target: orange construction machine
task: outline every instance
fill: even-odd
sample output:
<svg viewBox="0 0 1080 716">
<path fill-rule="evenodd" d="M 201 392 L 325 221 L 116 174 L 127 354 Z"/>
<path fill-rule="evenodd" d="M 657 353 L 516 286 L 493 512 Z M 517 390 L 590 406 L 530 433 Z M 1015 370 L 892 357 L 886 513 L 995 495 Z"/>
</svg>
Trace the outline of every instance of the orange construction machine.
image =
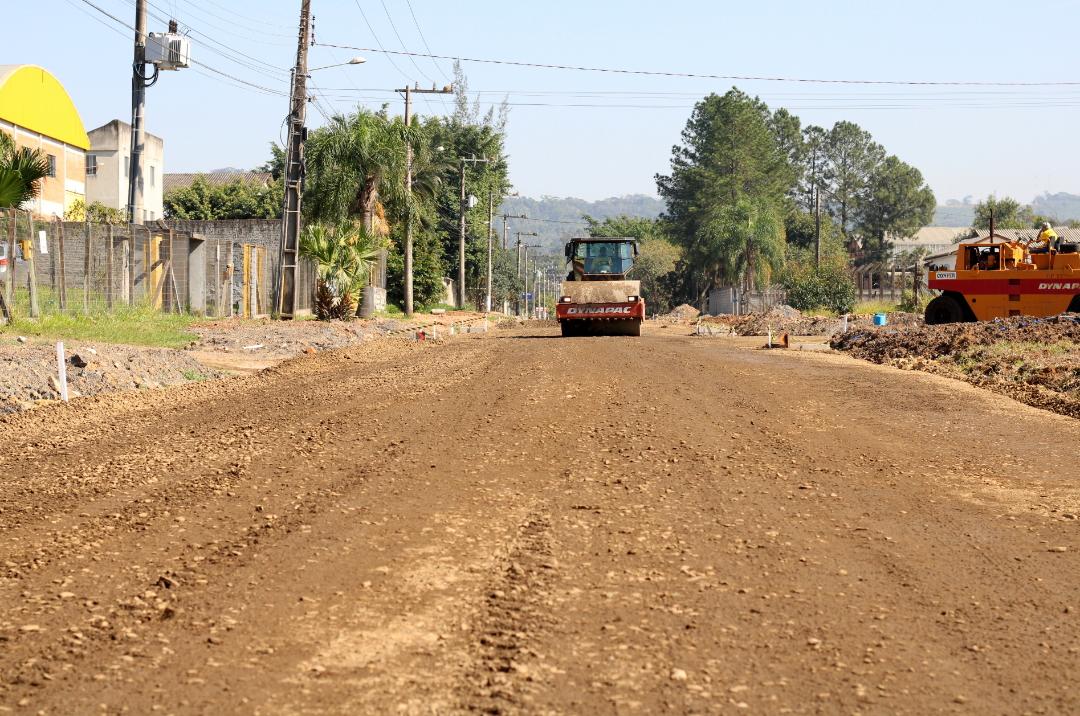
<svg viewBox="0 0 1080 716">
<path fill-rule="evenodd" d="M 1012 316 L 1046 317 L 1069 311 L 1080 311 L 1080 252 L 1077 244 L 1069 243 L 1032 249 L 1024 241 L 1012 241 L 993 234 L 987 239 L 958 245 L 953 266 L 929 271 L 929 288 L 943 292 L 926 307 L 925 318 L 927 324 L 983 321 Z"/>
<path fill-rule="evenodd" d="M 627 279 L 638 253 L 636 241 L 628 238 L 575 238 L 565 245 L 565 254 L 571 270 L 562 285 L 562 293 L 556 308 L 556 314 L 563 336 L 583 336 L 587 335 L 610 336 L 619 335 L 640 336 L 642 323 L 645 317 L 645 305 L 640 295 L 640 282 Z"/>
</svg>

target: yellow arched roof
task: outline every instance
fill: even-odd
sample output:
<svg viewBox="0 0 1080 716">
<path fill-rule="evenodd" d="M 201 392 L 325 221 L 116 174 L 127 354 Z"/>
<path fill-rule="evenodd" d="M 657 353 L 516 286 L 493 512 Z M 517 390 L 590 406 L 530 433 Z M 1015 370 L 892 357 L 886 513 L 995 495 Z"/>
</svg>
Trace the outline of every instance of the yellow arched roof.
<svg viewBox="0 0 1080 716">
<path fill-rule="evenodd" d="M 86 150 L 90 149 L 90 142 L 79 114 L 69 95 L 59 81 L 45 69 L 31 65 L 0 65 L 0 119 L 45 136 Z"/>
</svg>

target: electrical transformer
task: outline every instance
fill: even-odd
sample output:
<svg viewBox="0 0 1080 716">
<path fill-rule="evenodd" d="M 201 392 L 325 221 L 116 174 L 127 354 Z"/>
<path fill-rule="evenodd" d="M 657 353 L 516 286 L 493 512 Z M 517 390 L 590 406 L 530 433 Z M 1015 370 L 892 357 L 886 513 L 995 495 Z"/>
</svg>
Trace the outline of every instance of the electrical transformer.
<svg viewBox="0 0 1080 716">
<path fill-rule="evenodd" d="M 150 32 L 147 37 L 145 53 L 146 62 L 155 66 L 160 70 L 177 70 L 189 67 L 191 43 L 189 38 L 178 33 L 156 33 Z"/>
</svg>

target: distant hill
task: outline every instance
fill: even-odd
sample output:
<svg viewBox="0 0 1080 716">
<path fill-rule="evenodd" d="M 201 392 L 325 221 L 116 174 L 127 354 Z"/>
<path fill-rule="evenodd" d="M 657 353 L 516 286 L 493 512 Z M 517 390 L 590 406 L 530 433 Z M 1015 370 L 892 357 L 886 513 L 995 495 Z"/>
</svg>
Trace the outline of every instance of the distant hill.
<svg viewBox="0 0 1080 716">
<path fill-rule="evenodd" d="M 949 203 L 949 205 L 939 206 L 936 209 L 932 224 L 933 226 L 956 227 L 970 227 L 974 222 L 974 206 L 970 204 Z"/>
<path fill-rule="evenodd" d="M 536 232 L 540 236 L 527 238 L 528 243 L 541 244 L 546 253 L 561 253 L 562 246 L 569 237 L 584 234 L 585 228 L 582 217 L 587 215 L 597 219 L 603 219 L 623 215 L 648 218 L 658 217 L 666 207 L 661 200 L 647 195 L 628 195 L 604 199 L 592 202 L 576 198 L 544 196 L 538 199 L 523 197 L 512 197 L 507 199 L 497 213 L 529 216 L 529 221 L 511 219 L 509 223 L 510 243 L 515 241 L 515 232 Z M 497 233 L 502 231 L 502 220 L 497 217 L 496 224 Z"/>
<path fill-rule="evenodd" d="M 1064 222 L 1072 220 L 1080 220 L 1080 196 L 1063 192 L 1053 194 L 1045 193 L 1039 196 L 1031 203 L 1036 214 L 1051 217 L 1060 222 Z"/>
</svg>

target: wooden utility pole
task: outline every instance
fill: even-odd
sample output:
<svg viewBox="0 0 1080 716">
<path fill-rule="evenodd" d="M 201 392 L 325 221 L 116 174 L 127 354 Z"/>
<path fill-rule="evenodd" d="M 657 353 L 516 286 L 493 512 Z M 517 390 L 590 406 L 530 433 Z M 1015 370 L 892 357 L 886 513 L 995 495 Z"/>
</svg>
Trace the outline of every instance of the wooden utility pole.
<svg viewBox="0 0 1080 716">
<path fill-rule="evenodd" d="M 277 279 L 275 283 L 275 309 L 281 319 L 293 319 L 297 309 L 296 276 L 299 257 L 298 252 L 301 219 L 301 215 L 306 109 L 307 100 L 306 81 L 308 75 L 307 54 L 310 41 L 310 0 L 301 0 L 301 8 L 296 65 L 292 70 L 288 139 L 286 153 L 281 242 L 279 252 Z"/>
<path fill-rule="evenodd" d="M 404 251 L 404 289 L 405 313 L 408 318 L 414 314 L 413 284 L 413 267 L 414 259 L 413 236 L 413 228 L 411 212 L 411 204 L 413 181 L 412 177 L 413 163 L 413 144 L 411 135 L 407 138 L 406 167 L 406 188 L 407 194 Z M 450 94 L 454 91 L 452 85 L 439 90 L 433 86 L 430 90 L 417 87 L 406 87 L 396 92 L 405 93 L 405 115 L 404 119 L 406 127 L 411 127 L 412 115 L 412 94 Z"/>
</svg>

